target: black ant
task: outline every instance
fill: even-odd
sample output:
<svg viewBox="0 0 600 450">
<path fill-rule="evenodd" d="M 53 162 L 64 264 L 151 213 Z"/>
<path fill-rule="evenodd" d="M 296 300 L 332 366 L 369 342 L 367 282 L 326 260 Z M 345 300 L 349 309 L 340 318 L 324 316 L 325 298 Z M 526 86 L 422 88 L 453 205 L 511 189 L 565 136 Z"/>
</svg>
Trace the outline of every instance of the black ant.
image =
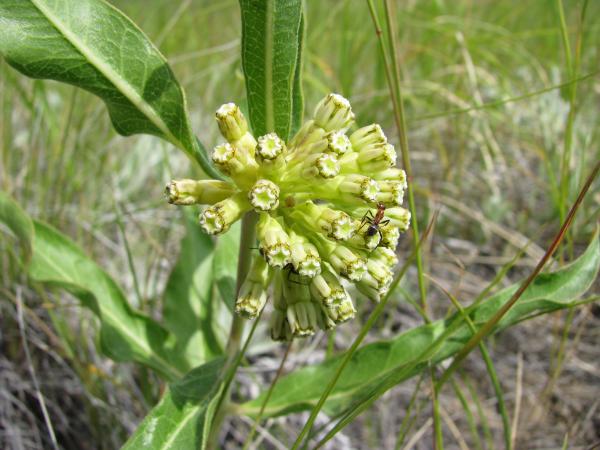
<svg viewBox="0 0 600 450">
<path fill-rule="evenodd" d="M 303 276 L 295 269 L 294 264 L 290 262 L 283 266 L 281 270 L 283 271 L 287 271 L 287 281 L 292 283 L 304 285 L 308 285 L 310 283 L 305 283 L 298 281 L 293 280 L 291 276 L 294 275 L 302 280 Z M 249 248 L 253 250 L 258 250 L 262 257 L 265 257 L 264 252 L 262 248 L 254 247 Z"/>
<path fill-rule="evenodd" d="M 372 210 L 368 210 L 362 218 L 361 224 L 357 231 L 359 231 L 363 228 L 365 224 L 369 224 L 365 236 L 370 237 L 374 236 L 377 232 L 379 234 L 380 238 L 379 242 L 375 248 L 379 247 L 383 239 L 383 236 L 380 227 L 388 224 L 391 220 L 382 220 L 384 217 L 386 207 L 381 201 L 377 205 L 377 210 L 374 216 Z"/>
<path fill-rule="evenodd" d="M 291 263 L 286 264 L 282 269 L 284 271 L 288 270 L 287 281 L 288 281 L 292 283 L 303 285 L 307 285 L 310 283 L 304 283 L 300 281 L 296 281 L 291 278 L 292 273 L 293 274 L 298 278 L 303 279 L 302 275 L 295 269 L 293 263 L 289 262 Z"/>
</svg>

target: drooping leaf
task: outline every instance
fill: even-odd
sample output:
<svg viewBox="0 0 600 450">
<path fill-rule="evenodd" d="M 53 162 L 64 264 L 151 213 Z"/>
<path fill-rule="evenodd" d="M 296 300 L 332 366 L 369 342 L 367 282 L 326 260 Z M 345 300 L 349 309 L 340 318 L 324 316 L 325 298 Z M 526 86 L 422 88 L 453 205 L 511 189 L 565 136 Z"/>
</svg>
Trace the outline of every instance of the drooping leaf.
<svg viewBox="0 0 600 450">
<path fill-rule="evenodd" d="M 438 363 L 458 352 L 472 334 L 458 313 L 446 320 L 441 320 L 409 330 L 392 340 L 370 343 L 357 351 L 350 361 L 325 405 L 325 410 L 332 414 L 338 412 L 354 400 L 365 401 L 376 393 L 380 394 L 387 389 L 418 373 L 427 364 L 413 365 L 436 340 L 451 327 L 457 328 L 440 346 L 429 361 Z M 585 293 L 597 278 L 600 265 L 600 249 L 597 235 L 584 254 L 571 264 L 553 273 L 544 274 L 538 277 L 499 324 L 496 332 L 531 316 L 550 312 L 571 306 Z M 303 368 L 281 378 L 275 387 L 264 416 L 273 416 L 310 409 L 318 400 L 325 385 L 335 373 L 342 356 L 337 356 L 319 364 Z M 519 284 L 502 290 L 468 312 L 475 325 L 480 327 L 507 301 Z M 245 413 L 254 414 L 258 411 L 266 394 L 264 392 L 256 399 L 241 405 Z"/>
<path fill-rule="evenodd" d="M 220 176 L 210 165 L 191 129 L 184 93 L 165 59 L 138 27 L 118 10 L 103 0 L 3 0 L 0 4 L 0 52 L 9 64 L 29 77 L 55 80 L 81 87 L 100 97 L 106 104 L 114 127 L 122 136 L 143 133 L 159 136 L 169 141 L 199 162 L 205 171 L 214 177 Z"/>
<path fill-rule="evenodd" d="M 218 395 L 222 386 L 219 382 L 220 373 L 224 363 L 224 358 L 218 358 L 190 371 L 182 380 L 172 383 L 162 399 L 148 414 L 133 435 L 122 448 L 126 450 L 141 449 L 157 450 L 176 449 L 204 449 L 214 413 L 214 409 Z"/>
<path fill-rule="evenodd" d="M 3 192 L 0 192 L 0 224 L 4 224 L 16 237 L 23 252 L 25 263 L 31 258 L 31 243 L 34 230 L 30 219 L 26 212 L 10 197 Z"/>
<path fill-rule="evenodd" d="M 174 336 L 153 320 L 132 309 L 120 288 L 111 277 L 85 255 L 79 247 L 66 237 L 48 225 L 34 221 L 33 253 L 29 266 L 29 276 L 36 281 L 61 287 L 75 296 L 100 319 L 100 342 L 102 350 L 109 357 L 117 361 L 134 361 L 147 365 L 169 378 L 176 378 L 182 374 L 184 365 L 173 350 L 175 345 Z"/>
<path fill-rule="evenodd" d="M 246 85 L 250 120 L 255 135 L 259 136 L 274 131 L 285 140 L 288 139 L 292 126 L 292 114 L 294 110 L 293 94 L 299 55 L 300 30 L 302 11 L 302 0 L 240 0 L 242 23 L 242 62 Z"/>
<path fill-rule="evenodd" d="M 100 342 L 103 353 L 117 361 L 135 361 L 153 368 L 167 378 L 174 379 L 184 373 L 185 364 L 177 353 L 172 351 L 175 346 L 175 337 L 153 320 L 132 309 L 120 288 L 111 277 L 85 255 L 79 247 L 65 236 L 48 225 L 32 220 L 16 203 L 4 194 L 0 192 L 0 222 L 20 238 L 23 247 L 29 249 L 30 260 L 26 266 L 30 277 L 35 281 L 61 287 L 75 296 L 98 317 L 100 324 Z"/>
<path fill-rule="evenodd" d="M 240 245 L 254 246 L 254 243 L 240 242 L 240 223 L 238 220 L 231 228 L 228 232 L 220 237 L 217 242 L 213 264 L 214 270 L 214 278 L 220 295 L 223 301 L 230 311 L 233 311 L 236 294 L 236 286 L 237 268 Z"/>
<path fill-rule="evenodd" d="M 165 325 L 177 338 L 177 344 L 176 351 L 184 356 L 190 367 L 194 367 L 207 361 L 221 353 L 221 347 L 215 335 L 213 328 L 213 264 L 214 244 L 210 237 L 203 232 L 194 215 L 191 211 L 186 210 L 184 214 L 184 220 L 187 232 L 181 243 L 181 248 L 179 258 L 169 277 L 164 294 L 164 303 L 163 317 Z"/>
</svg>

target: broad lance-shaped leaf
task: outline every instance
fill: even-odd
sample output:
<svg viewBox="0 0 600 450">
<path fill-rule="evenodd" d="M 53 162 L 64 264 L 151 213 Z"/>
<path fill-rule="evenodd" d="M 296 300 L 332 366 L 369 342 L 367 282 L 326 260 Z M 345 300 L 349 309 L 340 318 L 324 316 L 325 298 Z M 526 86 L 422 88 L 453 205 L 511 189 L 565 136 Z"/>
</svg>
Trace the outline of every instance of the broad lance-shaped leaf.
<svg viewBox="0 0 600 450">
<path fill-rule="evenodd" d="M 220 373 L 224 363 L 224 358 L 218 358 L 210 362 L 194 369 L 181 380 L 171 384 L 161 400 L 148 414 L 133 435 L 121 449 L 126 450 L 141 449 L 156 450 L 179 449 L 205 449 L 217 399 L 222 388 L 220 381 Z"/>
<path fill-rule="evenodd" d="M 184 373 L 186 366 L 180 355 L 172 350 L 175 346 L 175 337 L 153 320 L 132 309 L 121 290 L 114 280 L 84 254 L 82 250 L 68 238 L 46 224 L 32 220 L 12 199 L 0 191 L 0 223 L 9 228 L 13 234 L 19 237 L 21 246 L 29 250 L 30 260 L 27 266 L 29 275 L 34 281 L 51 284 L 63 288 L 75 296 L 99 318 L 101 326 L 100 335 L 100 342 L 103 352 L 116 361 L 135 361 L 153 368 L 169 379 L 177 378 Z"/>
<path fill-rule="evenodd" d="M 184 221 L 187 232 L 182 240 L 179 258 L 169 277 L 165 290 L 163 316 L 164 324 L 177 338 L 176 351 L 184 357 L 190 368 L 203 363 L 222 353 L 222 349 L 213 330 L 213 270 L 214 244 L 211 238 L 203 232 L 194 213 L 187 209 L 184 213 Z"/>
<path fill-rule="evenodd" d="M 101 97 L 106 104 L 115 129 L 122 135 L 145 133 L 162 137 L 187 153 L 201 164 L 204 170 L 214 177 L 219 175 L 210 165 L 191 129 L 184 94 L 166 60 L 137 26 L 118 10 L 103 0 L 1 0 L 0 5 L 0 52 L 9 64 L 29 77 L 56 80 L 83 88 Z"/>
<path fill-rule="evenodd" d="M 300 29 L 302 13 L 302 0 L 240 0 L 242 23 L 242 63 L 246 84 L 250 121 L 255 135 L 259 136 L 274 131 L 286 141 L 289 137 L 292 127 L 292 116 L 294 109 L 294 101 L 299 102 L 302 94 L 298 91 L 293 95 L 298 59 L 301 54 L 299 50 L 301 36 Z"/>
<path fill-rule="evenodd" d="M 441 320 L 409 330 L 392 340 L 376 342 L 366 345 L 357 351 L 350 361 L 325 405 L 325 410 L 331 414 L 338 413 L 354 400 L 366 401 L 419 372 L 425 366 L 417 365 L 409 371 L 403 370 L 414 362 L 450 327 L 458 320 L 461 324 L 453 334 L 443 342 L 431 359 L 431 363 L 438 363 L 456 353 L 472 335 L 467 325 L 463 323 L 459 313 L 446 320 Z M 575 305 L 576 300 L 587 291 L 597 278 L 600 265 L 600 249 L 597 235 L 584 254 L 571 264 L 555 272 L 539 275 L 515 305 L 501 321 L 496 332 L 530 317 Z M 297 370 L 279 380 L 275 387 L 265 412 L 265 416 L 273 416 L 310 409 L 318 400 L 324 387 L 335 373 L 341 357 L 337 356 L 322 363 Z M 468 312 L 476 326 L 481 326 L 507 301 L 518 286 L 517 284 L 500 291 Z M 250 415 L 258 413 L 265 395 L 265 392 L 256 399 L 241 405 L 241 411 Z"/>
<path fill-rule="evenodd" d="M 84 306 L 92 310 L 100 322 L 100 342 L 102 350 L 109 357 L 117 361 L 135 361 L 146 365 L 156 370 L 168 378 L 173 379 L 181 375 L 185 366 L 180 359 L 180 355 L 173 351 L 175 344 L 175 337 L 153 320 L 132 309 L 120 288 L 113 279 L 92 261 L 69 239 L 48 225 L 34 221 L 33 253 L 29 266 L 29 274 L 33 280 L 54 285 L 63 288 L 78 298 Z"/>
</svg>

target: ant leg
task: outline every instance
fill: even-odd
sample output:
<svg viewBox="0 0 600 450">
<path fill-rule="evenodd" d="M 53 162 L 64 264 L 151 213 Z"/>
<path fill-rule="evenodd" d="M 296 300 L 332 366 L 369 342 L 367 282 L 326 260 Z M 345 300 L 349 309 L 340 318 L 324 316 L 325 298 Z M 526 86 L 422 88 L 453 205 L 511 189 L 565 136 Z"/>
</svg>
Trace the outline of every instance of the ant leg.
<svg viewBox="0 0 600 450">
<path fill-rule="evenodd" d="M 390 223 L 390 221 L 388 218 L 387 220 L 382 221 L 378 224 L 381 226 L 384 226 Z"/>
<path fill-rule="evenodd" d="M 378 227 L 377 229 L 378 233 L 380 238 L 379 241 L 376 246 L 372 251 L 376 250 L 382 243 L 383 239 L 383 236 L 381 231 Z"/>
<path fill-rule="evenodd" d="M 361 224 L 357 230 L 357 232 L 361 230 L 367 223 L 372 225 L 374 217 L 372 211 L 370 210 L 368 210 L 363 217 L 361 221 Z"/>
</svg>

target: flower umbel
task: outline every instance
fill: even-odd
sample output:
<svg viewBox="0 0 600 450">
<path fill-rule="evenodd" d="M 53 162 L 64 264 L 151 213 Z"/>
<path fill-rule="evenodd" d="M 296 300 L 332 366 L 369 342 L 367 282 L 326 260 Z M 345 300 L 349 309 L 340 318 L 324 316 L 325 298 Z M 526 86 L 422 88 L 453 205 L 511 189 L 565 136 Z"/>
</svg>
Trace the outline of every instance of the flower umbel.
<svg viewBox="0 0 600 450">
<path fill-rule="evenodd" d="M 411 214 L 401 206 L 407 183 L 404 171 L 395 167 L 397 154 L 378 124 L 374 124 L 348 131 L 354 125 L 354 114 L 347 99 L 337 94 L 329 94 L 318 104 L 312 119 L 306 122 L 288 143 L 274 132 L 255 138 L 238 106 L 232 103 L 223 104 L 216 113 L 217 122 L 225 141 L 214 148 L 212 159 L 216 166 L 231 178 L 231 182 L 208 180 L 173 180 L 166 187 L 168 202 L 180 205 L 207 204 L 200 216 L 200 224 L 208 234 L 222 234 L 246 212 L 254 210 L 259 216 L 257 227 L 258 246 L 249 272 L 241 287 L 235 307 L 237 313 L 249 319 L 258 317 L 268 300 L 272 297 L 271 335 L 276 341 L 312 335 L 319 328 L 327 330 L 355 317 L 356 309 L 348 291 L 349 285 L 354 284 L 357 291 L 377 302 L 387 292 L 393 277 L 393 267 L 397 262 L 396 249 L 400 233 L 408 229 Z"/>
</svg>

